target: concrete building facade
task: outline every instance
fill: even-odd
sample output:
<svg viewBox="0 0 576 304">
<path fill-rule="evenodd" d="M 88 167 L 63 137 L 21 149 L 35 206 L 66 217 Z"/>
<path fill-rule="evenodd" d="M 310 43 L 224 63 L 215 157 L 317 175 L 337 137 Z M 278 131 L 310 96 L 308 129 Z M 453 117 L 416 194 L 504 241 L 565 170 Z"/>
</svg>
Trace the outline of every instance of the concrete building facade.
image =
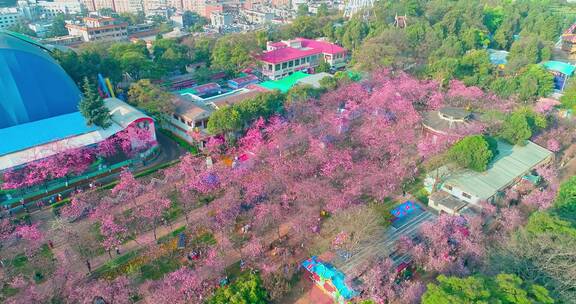
<svg viewBox="0 0 576 304">
<path fill-rule="evenodd" d="M 127 32 L 128 23 L 124 22 L 119 22 L 115 19 L 110 17 L 85 17 L 82 24 L 67 24 L 66 26 L 71 36 L 81 36 L 84 42 L 95 41 L 119 41 L 128 39 L 128 30 Z"/>
<path fill-rule="evenodd" d="M 293 40 L 277 42 L 268 42 L 267 47 L 267 51 L 258 57 L 262 65 L 262 74 L 270 79 L 275 80 L 288 76 L 297 71 L 313 69 L 318 66 L 323 61 L 329 64 L 331 68 L 337 69 L 345 66 L 347 59 L 347 51 L 343 48 L 335 44 L 325 41 L 315 40 L 303 38 L 298 38 Z"/>
</svg>

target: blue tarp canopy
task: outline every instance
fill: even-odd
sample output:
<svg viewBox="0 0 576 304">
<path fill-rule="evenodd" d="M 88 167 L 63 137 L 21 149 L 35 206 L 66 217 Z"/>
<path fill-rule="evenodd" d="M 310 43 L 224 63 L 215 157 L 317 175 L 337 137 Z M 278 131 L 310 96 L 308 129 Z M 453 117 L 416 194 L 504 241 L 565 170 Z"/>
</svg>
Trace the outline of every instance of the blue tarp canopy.
<svg viewBox="0 0 576 304">
<path fill-rule="evenodd" d="M 507 64 L 507 57 L 509 53 L 509 52 L 502 50 L 500 50 L 488 49 L 489 57 L 490 62 L 495 65 L 503 65 Z"/>
<path fill-rule="evenodd" d="M 558 72 L 565 75 L 570 76 L 574 73 L 576 67 L 570 64 L 565 62 L 555 61 L 547 61 L 542 64 L 546 69 L 551 71 Z"/>
<path fill-rule="evenodd" d="M 331 281 L 332 285 L 337 289 L 339 294 L 346 299 L 350 299 L 356 296 L 357 292 L 348 287 L 345 282 L 345 275 L 340 271 L 330 264 L 319 261 L 316 256 L 312 256 L 312 257 L 302 262 L 301 265 L 308 271 L 313 274 L 315 274 L 322 279 Z"/>
</svg>

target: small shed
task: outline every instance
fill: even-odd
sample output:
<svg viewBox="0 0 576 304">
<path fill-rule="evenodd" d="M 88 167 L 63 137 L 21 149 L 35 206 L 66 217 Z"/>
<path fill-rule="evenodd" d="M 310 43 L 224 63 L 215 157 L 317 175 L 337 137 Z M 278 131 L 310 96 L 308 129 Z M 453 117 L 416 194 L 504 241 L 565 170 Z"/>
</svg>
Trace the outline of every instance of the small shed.
<svg viewBox="0 0 576 304">
<path fill-rule="evenodd" d="M 234 89 L 238 89 L 243 88 L 251 84 L 257 84 L 259 81 L 258 77 L 254 76 L 255 75 L 247 74 L 249 75 L 228 80 L 227 84 L 230 88 Z"/>
</svg>

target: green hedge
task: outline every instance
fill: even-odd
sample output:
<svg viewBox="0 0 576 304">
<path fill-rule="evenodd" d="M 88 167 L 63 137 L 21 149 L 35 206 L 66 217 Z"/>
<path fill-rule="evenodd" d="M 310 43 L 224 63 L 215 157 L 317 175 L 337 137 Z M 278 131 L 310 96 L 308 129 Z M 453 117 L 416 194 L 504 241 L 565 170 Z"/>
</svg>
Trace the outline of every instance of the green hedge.
<svg viewBox="0 0 576 304">
<path fill-rule="evenodd" d="M 181 160 L 175 160 L 168 162 L 157 165 L 142 171 L 135 174 L 134 177 L 137 178 L 143 177 L 154 173 L 162 169 L 168 168 L 169 167 L 179 162 Z"/>
<path fill-rule="evenodd" d="M 54 203 L 49 206 L 53 209 L 58 209 L 62 207 L 64 205 L 70 203 L 71 198 L 66 198 L 58 202 Z"/>
</svg>

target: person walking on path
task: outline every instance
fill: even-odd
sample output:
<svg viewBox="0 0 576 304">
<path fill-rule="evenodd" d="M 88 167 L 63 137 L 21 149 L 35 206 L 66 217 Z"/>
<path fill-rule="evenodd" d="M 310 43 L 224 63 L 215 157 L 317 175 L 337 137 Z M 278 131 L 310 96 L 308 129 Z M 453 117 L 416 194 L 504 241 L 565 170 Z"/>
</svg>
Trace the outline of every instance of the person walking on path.
<svg viewBox="0 0 576 304">
<path fill-rule="evenodd" d="M 88 272 L 91 273 L 91 264 L 89 260 L 85 260 L 87 261 L 85 262 L 88 269 Z"/>
<path fill-rule="evenodd" d="M 120 250 L 118 246 L 116 246 L 115 249 L 117 255 L 120 255 L 121 254 Z"/>
</svg>

